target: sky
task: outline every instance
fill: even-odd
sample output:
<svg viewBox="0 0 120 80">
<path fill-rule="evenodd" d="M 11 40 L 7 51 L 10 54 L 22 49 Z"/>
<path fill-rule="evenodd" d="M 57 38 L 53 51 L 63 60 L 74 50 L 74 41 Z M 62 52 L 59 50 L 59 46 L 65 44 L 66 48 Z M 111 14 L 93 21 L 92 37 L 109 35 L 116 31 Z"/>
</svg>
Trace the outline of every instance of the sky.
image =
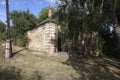
<svg viewBox="0 0 120 80">
<path fill-rule="evenodd" d="M 10 12 L 14 10 L 25 10 L 29 9 L 30 11 L 30 13 L 32 13 L 37 17 L 42 8 L 50 6 L 54 7 L 55 5 L 56 0 L 9 0 L 9 6 Z M 0 0 L 0 20 L 4 22 L 5 24 L 6 18 L 6 7 L 5 0 Z"/>
</svg>

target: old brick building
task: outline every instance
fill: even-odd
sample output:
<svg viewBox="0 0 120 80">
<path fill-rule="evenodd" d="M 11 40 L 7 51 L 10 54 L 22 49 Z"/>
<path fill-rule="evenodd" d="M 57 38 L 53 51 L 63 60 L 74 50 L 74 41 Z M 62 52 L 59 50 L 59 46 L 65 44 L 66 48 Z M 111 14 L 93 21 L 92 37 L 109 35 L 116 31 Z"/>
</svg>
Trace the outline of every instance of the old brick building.
<svg viewBox="0 0 120 80">
<path fill-rule="evenodd" d="M 53 9 L 51 8 L 49 8 L 48 18 L 37 25 L 38 26 L 32 29 L 27 32 L 27 37 L 28 35 L 29 40 L 27 44 L 27 48 L 33 50 L 35 50 L 48 53 L 53 53 L 57 51 L 58 32 L 57 25 L 56 25 L 54 20 L 51 18 L 53 11 Z"/>
</svg>

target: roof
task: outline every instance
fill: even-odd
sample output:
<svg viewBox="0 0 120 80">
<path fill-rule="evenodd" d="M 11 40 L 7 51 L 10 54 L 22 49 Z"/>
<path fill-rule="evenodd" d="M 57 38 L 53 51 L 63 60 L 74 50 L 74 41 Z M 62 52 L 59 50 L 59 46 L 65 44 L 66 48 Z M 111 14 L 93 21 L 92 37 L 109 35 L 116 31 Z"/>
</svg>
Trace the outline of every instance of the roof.
<svg viewBox="0 0 120 80">
<path fill-rule="evenodd" d="M 55 20 L 50 17 L 46 19 L 36 25 L 36 27 L 31 28 L 27 31 L 32 30 L 39 27 L 40 26 L 48 22 L 52 22 L 55 23 Z"/>
<path fill-rule="evenodd" d="M 37 25 L 38 26 L 39 26 L 48 22 L 54 22 L 55 24 L 55 20 L 50 17 L 51 18 L 46 18 L 48 19 L 44 20 Z"/>
</svg>

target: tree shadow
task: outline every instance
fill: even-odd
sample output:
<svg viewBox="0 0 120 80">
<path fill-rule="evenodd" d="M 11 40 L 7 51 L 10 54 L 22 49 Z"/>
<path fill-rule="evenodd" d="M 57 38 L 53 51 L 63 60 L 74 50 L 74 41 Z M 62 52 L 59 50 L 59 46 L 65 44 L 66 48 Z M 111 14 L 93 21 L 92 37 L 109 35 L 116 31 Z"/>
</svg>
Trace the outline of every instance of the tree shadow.
<svg viewBox="0 0 120 80">
<path fill-rule="evenodd" d="M 13 57 L 20 52 L 21 52 L 27 49 L 28 48 L 24 48 L 18 51 L 14 52 L 13 51 L 12 57 Z"/>
<path fill-rule="evenodd" d="M 109 59 L 101 58 L 96 58 L 92 59 L 84 58 L 82 59 L 78 57 L 74 56 L 70 56 L 69 58 L 70 59 L 65 62 L 62 63 L 65 64 L 72 66 L 80 76 L 78 77 L 80 78 L 74 78 L 73 76 L 73 80 L 120 80 L 120 63 L 118 62 L 113 61 Z"/>
<path fill-rule="evenodd" d="M 12 67 L 8 68 L 2 69 L 0 67 L 0 80 L 21 80 L 22 79 L 21 74 L 20 76 L 21 70 L 19 69 L 14 68 L 16 67 Z"/>
<path fill-rule="evenodd" d="M 40 75 L 42 75 L 39 71 L 35 71 L 29 79 L 30 80 L 44 80 L 42 76 Z"/>
<path fill-rule="evenodd" d="M 1 65 L 0 67 L 0 80 L 44 80 L 40 73 L 41 72 L 36 71 L 32 73 L 34 74 L 27 76 L 23 75 L 26 73 L 23 74 L 21 69 L 17 69 L 14 67 L 10 67 L 2 69 L 4 68 L 1 68 Z"/>
</svg>

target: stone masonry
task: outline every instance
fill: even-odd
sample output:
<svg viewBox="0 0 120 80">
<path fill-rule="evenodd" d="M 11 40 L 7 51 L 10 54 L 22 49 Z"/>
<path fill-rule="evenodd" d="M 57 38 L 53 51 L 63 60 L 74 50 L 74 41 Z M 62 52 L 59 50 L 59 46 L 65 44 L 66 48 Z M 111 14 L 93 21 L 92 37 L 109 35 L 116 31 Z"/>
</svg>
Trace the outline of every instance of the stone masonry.
<svg viewBox="0 0 120 80">
<path fill-rule="evenodd" d="M 47 53 L 53 53 L 57 51 L 58 32 L 57 25 L 56 26 L 55 22 L 51 17 L 51 16 L 48 17 L 50 18 L 48 18 L 37 25 L 38 26 L 32 29 L 27 32 L 27 36 L 29 39 L 28 43 L 27 44 L 27 48 L 33 50 L 35 50 Z M 50 15 L 50 13 L 48 14 L 49 15 Z M 48 8 L 50 9 L 52 8 Z M 50 11 L 52 10 L 48 10 Z"/>
</svg>

